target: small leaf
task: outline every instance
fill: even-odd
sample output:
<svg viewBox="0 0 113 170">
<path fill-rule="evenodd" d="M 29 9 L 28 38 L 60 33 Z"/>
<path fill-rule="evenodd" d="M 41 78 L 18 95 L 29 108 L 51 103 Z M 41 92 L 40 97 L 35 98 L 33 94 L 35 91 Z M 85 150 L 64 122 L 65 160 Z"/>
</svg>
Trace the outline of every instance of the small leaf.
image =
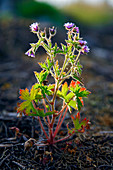
<svg viewBox="0 0 113 170">
<path fill-rule="evenodd" d="M 72 50 L 72 45 L 68 45 L 70 46 L 67 46 L 67 52 L 71 52 L 69 51 Z"/>
<path fill-rule="evenodd" d="M 82 85 L 83 83 L 80 77 L 78 77 L 76 73 L 72 74 L 71 77 L 75 79 L 76 80 L 78 80 Z"/>
<path fill-rule="evenodd" d="M 67 47 L 63 44 L 61 42 L 62 49 L 65 53 L 67 50 L 66 49 Z"/>
<path fill-rule="evenodd" d="M 62 95 L 65 96 L 66 96 L 67 93 L 69 88 L 68 89 L 68 85 L 66 81 L 62 86 Z"/>
<path fill-rule="evenodd" d="M 46 65 L 46 63 L 39 63 L 38 61 L 38 63 L 42 68 L 47 70 L 48 69 Z"/>
<path fill-rule="evenodd" d="M 87 126 L 89 122 L 90 121 L 85 119 L 87 118 L 83 119 L 80 123 L 80 113 L 78 112 L 76 116 L 75 115 L 75 119 L 72 115 L 71 117 L 74 125 L 74 128 L 70 129 L 69 128 L 67 125 L 68 133 L 71 134 L 79 132 L 83 133 L 85 131 L 85 127 L 87 130 Z"/>
<path fill-rule="evenodd" d="M 48 71 L 43 72 L 45 71 L 43 70 L 39 73 L 35 71 L 34 72 L 35 75 L 40 84 L 42 84 L 42 82 L 46 79 L 48 75 Z"/>
</svg>

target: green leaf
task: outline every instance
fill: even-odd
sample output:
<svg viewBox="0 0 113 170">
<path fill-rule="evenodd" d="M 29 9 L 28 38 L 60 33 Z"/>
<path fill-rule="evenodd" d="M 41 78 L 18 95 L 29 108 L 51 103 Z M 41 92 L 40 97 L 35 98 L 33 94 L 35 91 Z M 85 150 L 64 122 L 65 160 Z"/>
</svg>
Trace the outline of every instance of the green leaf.
<svg viewBox="0 0 113 170">
<path fill-rule="evenodd" d="M 83 106 L 83 104 L 80 99 L 80 98 L 77 97 L 76 101 L 77 99 L 77 105 L 79 112 Z"/>
<path fill-rule="evenodd" d="M 81 124 L 79 123 L 80 121 L 80 113 L 78 112 L 75 118 L 72 116 L 71 117 L 74 125 L 74 129 L 77 130 L 81 129 Z"/>
<path fill-rule="evenodd" d="M 57 54 L 66 54 L 66 52 L 62 51 L 64 50 L 59 49 L 54 53 Z"/>
<path fill-rule="evenodd" d="M 30 92 L 29 94 L 29 90 L 27 88 L 24 90 L 20 90 L 20 96 L 21 94 L 20 98 L 23 100 L 24 100 L 19 106 L 17 110 L 18 112 L 22 112 L 23 111 L 27 114 L 30 112 L 34 112 L 34 108 L 32 106 L 32 101 L 35 100 L 35 96 L 36 96 L 38 90 L 33 87 L 32 88 Z"/>
<path fill-rule="evenodd" d="M 54 63 L 50 61 L 51 60 L 47 57 L 46 61 L 48 65 L 47 68 L 47 69 L 49 72 Z"/>
<path fill-rule="evenodd" d="M 51 49 L 55 52 L 53 53 L 56 54 L 56 52 L 59 47 L 58 48 L 57 43 L 55 43 L 55 46 Z"/>
<path fill-rule="evenodd" d="M 46 63 L 38 63 L 43 69 L 47 70 L 48 68 L 46 65 Z"/>
<path fill-rule="evenodd" d="M 55 84 L 49 84 L 48 89 L 49 90 L 53 92 L 54 92 Z"/>
<path fill-rule="evenodd" d="M 80 89 L 81 89 L 81 85 L 80 87 L 77 83 L 75 87 L 70 87 L 70 90 L 77 95 L 78 94 Z"/>
<path fill-rule="evenodd" d="M 54 111 L 49 111 L 45 113 L 44 114 L 44 109 L 37 108 L 37 110 L 36 108 L 34 113 L 32 112 L 28 113 L 27 116 L 34 116 L 45 117 L 51 115 L 55 113 Z"/>
<path fill-rule="evenodd" d="M 67 46 L 67 52 L 70 52 L 72 49 L 72 45 L 68 45 L 70 46 Z"/>
<path fill-rule="evenodd" d="M 78 95 L 78 97 L 89 97 L 87 96 L 91 93 L 89 91 L 83 90 L 85 91 L 81 91 Z"/>
<path fill-rule="evenodd" d="M 72 100 L 71 100 L 68 105 L 72 107 L 77 110 L 77 105 L 76 101 Z"/>
<path fill-rule="evenodd" d="M 70 99 L 71 99 L 76 95 L 72 92 L 68 93 L 65 97 L 66 104 L 67 103 L 68 103 Z"/>
<path fill-rule="evenodd" d="M 61 91 L 59 89 L 57 92 L 58 97 L 65 99 L 64 98 L 64 97 Z"/>
<path fill-rule="evenodd" d="M 37 93 L 37 90 L 32 86 L 30 93 L 30 98 L 31 102 L 33 99 L 34 101 Z"/>
<path fill-rule="evenodd" d="M 39 73 L 35 71 L 34 70 L 35 75 L 38 80 L 41 85 L 42 83 L 45 79 L 46 79 L 48 75 L 48 71 L 43 72 L 45 71 L 43 70 Z"/>
<path fill-rule="evenodd" d="M 34 86 L 35 89 L 39 89 L 38 88 L 42 91 L 37 94 L 40 95 L 42 94 L 44 98 L 47 96 L 45 95 L 46 93 L 49 97 L 49 95 L 53 95 L 52 94 L 51 88 L 53 88 L 45 85 L 39 84 L 36 83 Z"/>
<path fill-rule="evenodd" d="M 65 82 L 62 86 L 62 95 L 65 97 L 69 89 L 68 86 L 67 82 Z"/>
<path fill-rule="evenodd" d="M 67 48 L 66 50 L 67 47 L 63 44 L 61 42 L 62 50 L 65 52 L 67 52 Z"/>
<path fill-rule="evenodd" d="M 72 116 L 71 116 L 74 126 L 74 128 L 70 129 L 69 128 L 67 125 L 68 133 L 72 134 L 73 133 L 82 132 L 82 134 L 85 130 L 85 127 L 86 129 L 89 121 L 90 120 L 86 120 L 86 118 L 84 119 L 80 122 L 80 113 L 78 112 L 75 118 Z"/>
</svg>

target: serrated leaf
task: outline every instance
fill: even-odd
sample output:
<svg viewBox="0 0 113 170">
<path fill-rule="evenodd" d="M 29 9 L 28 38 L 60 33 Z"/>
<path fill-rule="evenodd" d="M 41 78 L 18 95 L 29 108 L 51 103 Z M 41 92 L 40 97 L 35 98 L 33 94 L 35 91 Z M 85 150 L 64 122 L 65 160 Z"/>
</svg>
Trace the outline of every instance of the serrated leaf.
<svg viewBox="0 0 113 170">
<path fill-rule="evenodd" d="M 75 119 L 72 115 L 71 117 L 74 125 L 74 128 L 70 129 L 69 128 L 67 125 L 68 133 L 70 133 L 70 134 L 79 132 L 83 133 L 85 131 L 85 127 L 87 130 L 87 127 L 89 120 L 86 120 L 86 118 L 84 119 L 80 122 L 80 113 L 78 112 L 76 116 L 75 115 Z"/>
<path fill-rule="evenodd" d="M 85 90 L 80 92 L 79 91 L 78 97 L 87 97 L 90 93 L 91 92 Z"/>
<path fill-rule="evenodd" d="M 70 85 L 70 90 L 77 95 L 81 87 L 80 87 L 77 83 L 75 87 L 71 86 Z"/>
<path fill-rule="evenodd" d="M 32 106 L 32 101 L 35 100 L 35 97 L 37 93 L 37 88 L 36 90 L 33 86 L 30 92 L 29 91 L 27 88 L 24 90 L 20 90 L 20 96 L 21 94 L 20 98 L 23 100 L 25 100 L 20 104 L 19 105 L 17 111 L 19 112 L 24 111 L 26 114 L 30 112 L 34 112 L 34 108 Z"/>
<path fill-rule="evenodd" d="M 18 97 L 23 100 L 28 100 L 29 98 L 29 90 L 27 88 L 24 90 L 20 89 L 20 95 L 22 96 Z"/>
<path fill-rule="evenodd" d="M 76 114 L 76 118 L 75 119 L 72 115 L 71 118 L 72 118 L 75 130 L 79 130 L 81 128 L 81 124 L 79 123 L 80 119 L 80 115 L 79 118 Z M 76 113 L 78 114 L 80 113 Z"/>
</svg>

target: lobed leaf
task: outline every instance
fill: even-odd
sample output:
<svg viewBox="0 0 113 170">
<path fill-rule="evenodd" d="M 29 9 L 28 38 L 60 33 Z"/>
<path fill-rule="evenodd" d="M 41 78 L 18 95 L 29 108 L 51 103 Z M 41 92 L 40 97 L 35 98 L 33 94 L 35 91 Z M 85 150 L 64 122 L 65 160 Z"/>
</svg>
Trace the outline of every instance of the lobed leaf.
<svg viewBox="0 0 113 170">
<path fill-rule="evenodd" d="M 90 121 L 85 119 L 87 118 L 83 119 L 80 123 L 80 113 L 78 112 L 76 116 L 75 115 L 75 119 L 72 115 L 71 117 L 74 125 L 74 128 L 70 129 L 67 125 L 68 133 L 71 134 L 79 132 L 83 133 L 85 130 L 86 127 L 86 130 L 89 122 Z"/>
</svg>

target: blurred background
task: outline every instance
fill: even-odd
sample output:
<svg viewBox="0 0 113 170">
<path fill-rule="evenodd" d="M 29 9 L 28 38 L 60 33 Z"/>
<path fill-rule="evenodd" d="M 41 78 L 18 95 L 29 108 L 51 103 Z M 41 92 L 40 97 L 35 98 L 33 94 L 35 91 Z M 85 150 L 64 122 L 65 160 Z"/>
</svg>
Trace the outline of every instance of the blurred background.
<svg viewBox="0 0 113 170">
<path fill-rule="evenodd" d="M 73 22 L 80 27 L 81 36 L 87 41 L 90 48 L 90 53 L 86 56 L 81 56 L 81 62 L 83 66 L 83 71 L 82 75 L 84 84 L 91 92 L 91 94 L 88 99 L 85 99 L 85 106 L 81 113 L 87 114 L 92 123 L 104 129 L 113 129 L 113 0 L 61 0 L 4 0 L 0 0 L 0 115 L 6 115 L 10 113 L 15 113 L 16 111 L 15 107 L 18 100 L 19 92 L 19 88 L 31 88 L 32 84 L 36 82 L 33 73 L 34 70 L 40 70 L 37 61 L 41 61 L 44 59 L 45 55 L 44 51 L 40 48 L 35 59 L 27 57 L 24 53 L 30 48 L 29 43 L 37 41 L 37 37 L 30 32 L 29 25 L 35 22 L 39 22 L 41 28 L 54 26 L 57 27 L 57 33 L 53 40 L 53 44 L 56 40 L 58 44 L 64 41 L 66 37 L 66 33 L 63 26 L 65 22 Z"/>
</svg>

